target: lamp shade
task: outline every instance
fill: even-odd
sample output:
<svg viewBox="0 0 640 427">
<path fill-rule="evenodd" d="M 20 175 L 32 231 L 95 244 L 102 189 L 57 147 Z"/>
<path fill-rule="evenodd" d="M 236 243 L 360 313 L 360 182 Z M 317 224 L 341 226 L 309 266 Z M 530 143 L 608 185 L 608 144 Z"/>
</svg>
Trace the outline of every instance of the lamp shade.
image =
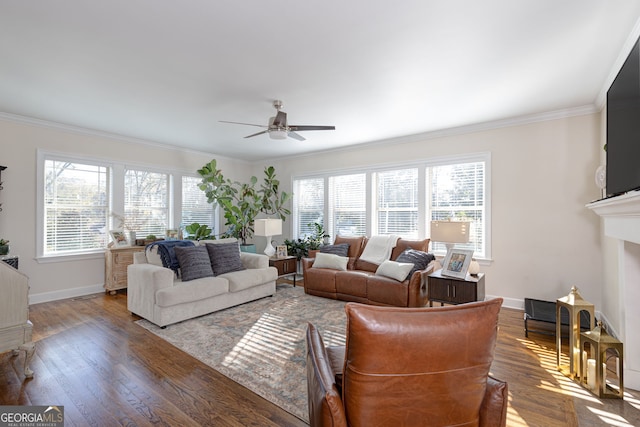
<svg viewBox="0 0 640 427">
<path fill-rule="evenodd" d="M 455 221 L 432 221 L 430 230 L 430 239 L 435 242 L 456 243 L 465 243 L 469 242 L 469 222 Z"/>
<path fill-rule="evenodd" d="M 254 234 L 257 236 L 276 236 L 282 234 L 282 219 L 272 219 L 256 219 L 254 223 Z"/>
</svg>

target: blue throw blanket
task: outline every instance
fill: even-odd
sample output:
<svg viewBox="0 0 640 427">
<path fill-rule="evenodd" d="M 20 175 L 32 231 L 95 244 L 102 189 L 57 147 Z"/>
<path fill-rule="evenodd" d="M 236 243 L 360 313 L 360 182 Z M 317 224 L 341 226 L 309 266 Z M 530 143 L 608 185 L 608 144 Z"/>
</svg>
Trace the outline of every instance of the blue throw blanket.
<svg viewBox="0 0 640 427">
<path fill-rule="evenodd" d="M 195 246 L 192 240 L 162 240 L 150 244 L 146 246 L 147 250 L 157 245 L 157 250 L 164 267 L 172 269 L 177 274 L 179 274 L 179 264 L 174 249 L 177 246 Z"/>
</svg>

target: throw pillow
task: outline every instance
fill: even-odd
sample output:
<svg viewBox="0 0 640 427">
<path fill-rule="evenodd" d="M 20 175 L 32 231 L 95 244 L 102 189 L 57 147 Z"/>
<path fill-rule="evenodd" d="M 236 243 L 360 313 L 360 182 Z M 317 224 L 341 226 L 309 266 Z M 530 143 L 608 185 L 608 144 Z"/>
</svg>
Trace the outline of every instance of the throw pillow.
<svg viewBox="0 0 640 427">
<path fill-rule="evenodd" d="M 316 255 L 315 260 L 312 267 L 317 268 L 324 268 L 337 270 L 346 271 L 348 262 L 348 257 L 343 257 L 333 254 L 319 252 Z"/>
<path fill-rule="evenodd" d="M 320 252 L 333 254 L 344 257 L 348 257 L 349 243 L 342 243 L 340 244 L 328 245 L 324 245 L 320 247 Z"/>
<path fill-rule="evenodd" d="M 435 256 L 429 253 L 420 251 L 413 249 L 407 249 L 400 254 L 396 260 L 397 262 L 408 263 L 414 263 L 414 268 L 410 271 L 409 277 L 411 277 L 415 271 L 424 270 L 428 266 L 431 261 L 435 260 Z"/>
<path fill-rule="evenodd" d="M 200 278 L 214 276 L 208 252 L 205 246 L 192 246 L 190 247 L 175 247 L 174 250 L 180 267 L 182 280 L 184 282 L 194 280 Z"/>
<path fill-rule="evenodd" d="M 206 244 L 206 246 L 209 256 L 211 265 L 215 276 L 218 276 L 225 273 L 236 271 L 245 270 L 240 257 L 240 251 L 238 242 L 232 242 L 234 243 Z"/>
<path fill-rule="evenodd" d="M 401 282 L 406 279 L 410 271 L 414 268 L 414 264 L 410 263 L 401 263 L 396 261 L 386 260 L 380 264 L 375 273 L 376 275 L 388 277 L 396 280 Z"/>
</svg>

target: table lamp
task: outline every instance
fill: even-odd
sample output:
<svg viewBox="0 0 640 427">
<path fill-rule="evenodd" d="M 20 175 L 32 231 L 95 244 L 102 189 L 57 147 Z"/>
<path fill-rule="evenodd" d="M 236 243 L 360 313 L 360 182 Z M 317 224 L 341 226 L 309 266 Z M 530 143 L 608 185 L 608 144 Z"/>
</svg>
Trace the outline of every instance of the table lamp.
<svg viewBox="0 0 640 427">
<path fill-rule="evenodd" d="M 272 244 L 272 237 L 282 234 L 282 219 L 270 219 L 256 219 L 254 225 L 254 234 L 257 236 L 263 236 L 267 238 L 267 244 L 264 252 L 267 256 L 271 257 L 275 255 L 276 251 Z"/>
<path fill-rule="evenodd" d="M 453 248 L 455 243 L 469 243 L 469 228 L 470 222 L 462 221 L 439 221 L 431 221 L 430 236 L 431 241 L 444 243 L 448 251 Z"/>
</svg>

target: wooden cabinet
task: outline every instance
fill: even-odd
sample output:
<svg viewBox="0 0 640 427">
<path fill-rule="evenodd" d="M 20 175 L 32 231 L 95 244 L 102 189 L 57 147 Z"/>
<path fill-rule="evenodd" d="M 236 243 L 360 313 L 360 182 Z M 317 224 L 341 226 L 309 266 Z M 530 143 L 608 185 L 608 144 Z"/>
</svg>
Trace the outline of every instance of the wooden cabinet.
<svg viewBox="0 0 640 427">
<path fill-rule="evenodd" d="M 440 269 L 428 276 L 428 291 L 429 305 L 432 306 L 434 301 L 443 304 L 459 304 L 477 301 L 483 301 L 485 297 L 485 292 L 484 273 L 480 273 L 476 276 L 467 275 L 465 280 L 450 277 L 442 276 Z"/>
<path fill-rule="evenodd" d="M 269 265 L 277 268 L 278 272 L 278 277 L 290 276 L 291 274 L 293 277 L 293 282 L 294 288 L 296 285 L 297 263 L 297 258 L 293 256 L 281 258 L 269 258 Z"/>
<path fill-rule="evenodd" d="M 123 289 L 127 287 L 127 266 L 133 263 L 133 254 L 137 252 L 141 252 L 145 250 L 145 246 L 133 246 L 129 247 L 111 247 L 106 249 L 105 254 L 105 283 L 103 288 L 112 295 L 114 295 L 118 289 Z"/>
</svg>

